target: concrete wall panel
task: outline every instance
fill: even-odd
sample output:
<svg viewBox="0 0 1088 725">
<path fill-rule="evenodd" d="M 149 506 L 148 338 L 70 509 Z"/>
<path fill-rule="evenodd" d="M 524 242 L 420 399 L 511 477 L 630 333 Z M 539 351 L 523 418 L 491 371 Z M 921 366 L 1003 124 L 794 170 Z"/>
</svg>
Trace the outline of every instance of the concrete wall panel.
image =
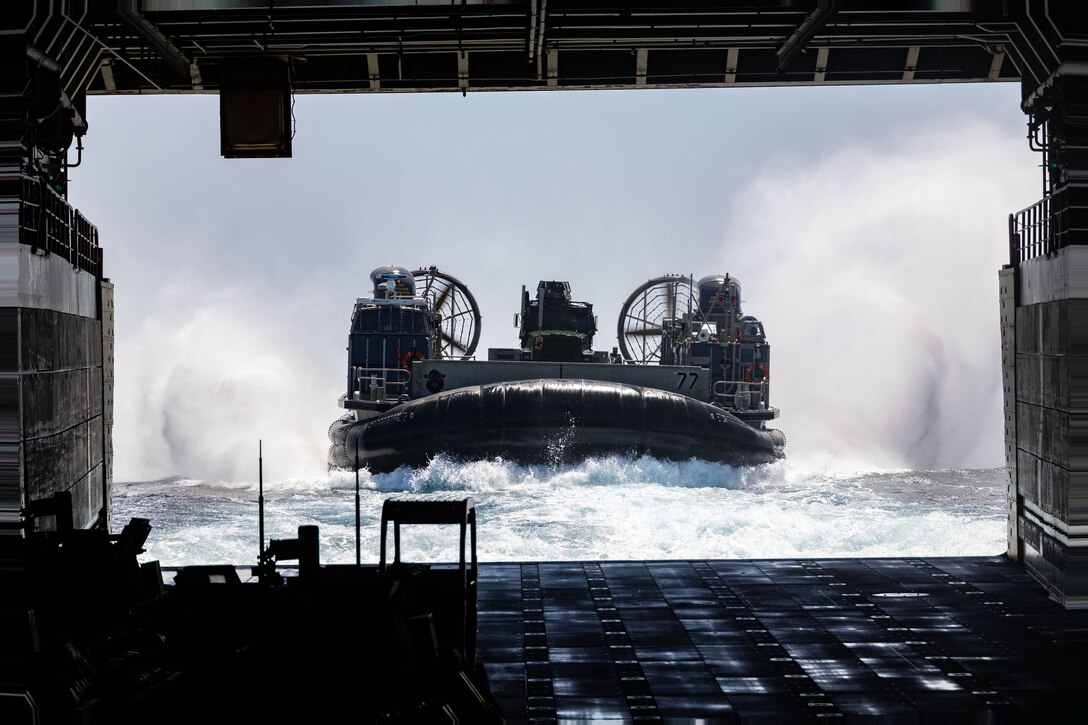
<svg viewBox="0 0 1088 725">
<path fill-rule="evenodd" d="M 1062 594 L 1061 600 L 1064 605 L 1072 607 L 1081 608 L 1088 606 L 1088 549 L 1083 547 L 1068 548 L 1066 562 L 1066 586 Z"/>
<path fill-rule="evenodd" d="M 23 503 L 22 476 L 21 418 L 19 412 L 18 389 L 18 375 L 7 373 L 0 375 L 0 535 L 11 532 L 18 524 Z"/>
<path fill-rule="evenodd" d="M 1077 299 L 1051 302 L 1018 308 L 1016 314 L 1016 352 L 1026 354 L 1088 354 L 1088 300 Z"/>
<path fill-rule="evenodd" d="M 18 311 L 13 308 L 0 308 L 0 340 L 4 341 L 0 349 L 0 373 L 14 372 L 18 370 Z"/>
<path fill-rule="evenodd" d="M 1017 309 L 1016 351 L 1022 354 L 1066 354 L 1068 346 L 1068 301 L 1061 301 L 1022 307 Z"/>
<path fill-rule="evenodd" d="M 14 442 L 21 438 L 21 421 L 19 415 L 19 376 L 10 374 L 0 374 L 0 441 Z"/>
<path fill-rule="evenodd" d="M 1068 502 L 1067 506 L 1070 526 L 1088 526 L 1088 472 L 1080 471 L 1069 471 Z"/>
<path fill-rule="evenodd" d="M 1017 407 L 1017 439 L 1018 447 L 1038 457 L 1066 468 L 1070 468 L 1069 443 L 1069 415 L 1061 411 L 1020 402 Z"/>
<path fill-rule="evenodd" d="M 1035 520 L 1030 515 L 1020 518 L 1019 527 L 1023 535 L 1025 567 L 1049 590 L 1052 597 L 1064 606 L 1081 608 L 1088 605 L 1088 548 L 1070 546 L 1047 530 L 1046 526 Z"/>
<path fill-rule="evenodd" d="M 103 443 L 104 427 L 100 415 L 91 421 L 89 428 L 89 450 L 91 463 L 102 462 L 104 458 L 101 452 L 103 449 Z"/>
<path fill-rule="evenodd" d="M 1067 357 L 1066 370 L 1067 379 L 1065 384 L 1069 393 L 1069 408 L 1071 413 L 1076 414 L 1088 413 L 1088 356 L 1074 355 Z"/>
<path fill-rule="evenodd" d="M 1067 434 L 1068 446 L 1067 467 L 1072 470 L 1081 471 L 1088 471 L 1088 414 L 1082 414 L 1070 415 L 1066 414 L 1067 424 Z"/>
<path fill-rule="evenodd" d="M 1021 354 L 1037 354 L 1039 350 L 1039 334 L 1040 314 L 1039 305 L 1029 307 L 1019 307 L 1016 312 L 1016 332 L 1015 337 L 1016 353 Z"/>
<path fill-rule="evenodd" d="M 25 245 L 15 244 L 0 250 L 0 254 L 17 256 L 17 260 L 5 259 L 5 264 L 17 265 L 19 274 L 17 288 L 14 294 L 5 295 L 4 306 L 45 310 L 97 319 L 98 281 L 94 274 L 80 270 L 59 256 L 35 252 Z"/>
<path fill-rule="evenodd" d="M 1066 469 L 1044 460 L 1039 459 L 1038 464 L 1038 504 L 1046 512 L 1064 521 L 1068 520 L 1069 471 Z"/>
<path fill-rule="evenodd" d="M 74 520 L 73 525 L 77 528 L 88 528 L 93 525 L 98 518 L 103 507 L 102 465 L 98 464 L 82 478 L 74 483 L 69 489 L 72 496 Z"/>
<path fill-rule="evenodd" d="M 1016 368 L 1016 398 L 1022 402 L 1068 412 L 1069 398 L 1069 358 L 1064 355 L 1023 354 L 1018 356 Z"/>
<path fill-rule="evenodd" d="M 89 471 L 102 463 L 102 420 L 99 416 L 54 435 L 27 440 L 24 445 L 27 486 L 29 499 L 36 500 L 50 497 L 58 491 L 68 489 L 72 482 L 84 478 Z"/>
<path fill-rule="evenodd" d="M 1017 452 L 1018 493 L 1026 502 L 1035 506 L 1046 513 L 1063 521 L 1062 530 L 1074 538 L 1081 535 L 1071 527 L 1088 524 L 1088 472 L 1068 469 L 1033 455 L 1023 450 Z"/>
<path fill-rule="evenodd" d="M 58 491 L 67 490 L 73 481 L 83 477 L 89 468 L 89 438 L 85 425 L 81 424 L 54 435 L 25 441 L 24 446 L 27 488 L 27 496 L 32 501 L 49 498 Z"/>
<path fill-rule="evenodd" d="M 1017 475 L 1019 496 L 1029 502 L 1041 507 L 1039 487 L 1040 474 L 1039 469 L 1040 459 L 1022 450 L 1017 451 Z"/>
<path fill-rule="evenodd" d="M 1068 346 L 1064 353 L 1075 355 L 1088 355 L 1088 300 L 1071 300 L 1065 303 L 1066 316 L 1064 323 L 1067 330 Z"/>
<path fill-rule="evenodd" d="M 1088 298 L 1088 247 L 1070 246 L 1061 249 L 1051 256 L 1040 257 L 1024 261 L 1020 266 L 1020 283 L 1021 305 L 1032 305 L 1074 298 Z"/>
<path fill-rule="evenodd" d="M 0 517 L 16 527 L 21 519 L 20 508 L 29 501 L 48 498 L 58 491 L 73 489 L 76 526 L 92 525 L 99 517 L 107 492 L 103 479 L 104 472 L 102 339 L 102 324 L 96 319 L 45 308 L 20 308 L 5 315 L 6 325 L 14 326 L 12 374 L 4 376 L 15 402 L 6 408 L 17 429 L 7 437 L 11 450 L 5 455 L 6 481 L 14 491 L 0 491 Z M 73 289 L 82 289 L 89 274 L 70 269 L 69 274 L 80 276 Z M 76 308 L 83 309 L 87 306 L 80 300 Z"/>
<path fill-rule="evenodd" d="M 31 438 L 53 435 L 101 414 L 100 385 L 100 371 L 95 368 L 28 374 L 21 376 L 22 384 L 24 437 Z"/>
<path fill-rule="evenodd" d="M 1042 549 L 1037 549 L 1033 546 L 1025 546 L 1025 555 L 1024 562 L 1029 571 L 1034 574 L 1037 579 L 1044 584 L 1053 598 L 1062 600 L 1067 578 L 1064 568 L 1065 564 L 1064 548 L 1052 540 L 1044 539 L 1041 543 Z"/>
<path fill-rule="evenodd" d="M 1060 597 L 1066 586 L 1065 564 L 1066 560 L 1066 547 L 1047 533 L 1040 523 L 1029 515 L 1019 517 L 1018 526 L 1021 533 L 1024 555 L 1024 564 L 1056 597 Z"/>
<path fill-rule="evenodd" d="M 21 339 L 20 370 L 27 372 L 37 372 L 101 366 L 102 355 L 101 346 L 101 323 L 97 320 L 60 313 L 50 310 L 22 309 L 20 313 Z"/>
<path fill-rule="evenodd" d="M 1038 354 L 1064 354 L 1068 349 L 1067 321 L 1067 302 L 1052 302 L 1036 306 L 1039 313 L 1039 337 L 1036 342 Z"/>
<path fill-rule="evenodd" d="M 1019 520 L 1018 526 L 1022 536 L 1023 563 L 1028 572 L 1038 581 L 1054 596 L 1058 596 L 1060 592 L 1060 582 L 1065 578 L 1060 568 L 1047 561 L 1040 550 L 1029 542 L 1030 532 L 1025 521 Z"/>
</svg>

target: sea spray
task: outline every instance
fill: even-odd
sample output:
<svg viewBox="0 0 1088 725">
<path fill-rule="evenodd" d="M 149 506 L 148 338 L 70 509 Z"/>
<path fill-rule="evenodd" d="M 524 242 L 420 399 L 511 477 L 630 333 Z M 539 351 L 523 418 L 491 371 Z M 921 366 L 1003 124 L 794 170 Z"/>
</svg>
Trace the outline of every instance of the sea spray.
<svg viewBox="0 0 1088 725">
<path fill-rule="evenodd" d="M 378 559 L 381 507 L 387 497 L 474 497 L 477 509 L 481 561 L 790 557 L 991 555 L 1004 550 L 1005 491 L 1003 469 L 916 471 L 901 469 L 839 470 L 802 467 L 790 461 L 745 468 L 695 461 L 681 462 L 613 457 L 591 459 L 579 465 L 521 466 L 499 460 L 462 463 L 441 456 L 425 468 L 361 476 L 362 561 L 373 563 Z M 114 520 L 121 524 L 133 515 L 151 518 L 153 529 L 144 558 L 158 559 L 166 566 L 199 563 L 251 564 L 257 535 L 256 481 L 246 486 L 178 479 L 115 485 Z M 267 537 L 293 539 L 300 524 L 320 527 L 322 561 L 340 563 L 354 562 L 354 474 L 338 473 L 265 483 Z M 403 538 L 407 557 L 419 561 L 450 561 L 456 559 L 456 534 L 433 527 L 408 527 Z"/>
<path fill-rule="evenodd" d="M 966 116 L 955 123 L 929 124 L 876 145 L 848 144 L 829 151 L 817 163 L 768 165 L 737 197 L 722 236 L 727 240 L 750 240 L 748 252 L 739 256 L 727 243 L 718 255 L 719 263 L 744 281 L 745 302 L 757 307 L 776 348 L 770 401 L 783 411 L 777 424 L 789 435 L 788 455 L 810 465 L 924 468 L 1000 466 L 1003 460 L 997 272 L 1008 260 L 1006 213 L 1026 205 L 1036 194 L 1023 174 L 1023 149 L 1003 142 L 1005 132 L 992 122 Z"/>
</svg>

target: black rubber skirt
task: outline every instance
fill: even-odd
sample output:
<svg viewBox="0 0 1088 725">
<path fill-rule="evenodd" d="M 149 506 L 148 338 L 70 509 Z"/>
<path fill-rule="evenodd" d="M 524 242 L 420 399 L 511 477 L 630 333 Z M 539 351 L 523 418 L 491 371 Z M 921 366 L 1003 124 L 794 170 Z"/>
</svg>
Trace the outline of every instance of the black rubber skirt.
<svg viewBox="0 0 1088 725">
<path fill-rule="evenodd" d="M 599 455 L 648 455 L 667 460 L 697 459 L 739 465 L 766 463 L 783 457 L 784 436 L 780 431 L 756 429 L 720 408 L 675 393 L 625 384 L 579 379 L 536 379 L 458 388 L 404 403 L 381 417 L 343 425 L 330 448 L 330 467 L 353 469 L 357 448 L 359 464 L 373 472 L 387 472 L 402 466 L 423 467 L 439 453 L 463 460 L 502 459 L 525 464 L 574 462 Z"/>
</svg>

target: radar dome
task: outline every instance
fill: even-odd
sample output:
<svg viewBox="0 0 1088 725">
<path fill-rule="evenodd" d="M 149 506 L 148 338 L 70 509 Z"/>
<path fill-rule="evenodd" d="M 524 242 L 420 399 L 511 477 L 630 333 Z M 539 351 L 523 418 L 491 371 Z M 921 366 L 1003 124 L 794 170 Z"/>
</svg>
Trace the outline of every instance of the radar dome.
<svg viewBox="0 0 1088 725">
<path fill-rule="evenodd" d="M 701 279 L 698 284 L 700 310 L 705 314 L 714 312 L 721 313 L 730 307 L 739 313 L 741 308 L 741 286 L 737 279 L 728 275 L 711 275 Z"/>
<path fill-rule="evenodd" d="M 373 285 L 373 294 L 375 299 L 410 298 L 414 297 L 416 289 L 414 276 L 408 269 L 397 266 L 386 266 L 375 269 L 371 274 Z"/>
</svg>

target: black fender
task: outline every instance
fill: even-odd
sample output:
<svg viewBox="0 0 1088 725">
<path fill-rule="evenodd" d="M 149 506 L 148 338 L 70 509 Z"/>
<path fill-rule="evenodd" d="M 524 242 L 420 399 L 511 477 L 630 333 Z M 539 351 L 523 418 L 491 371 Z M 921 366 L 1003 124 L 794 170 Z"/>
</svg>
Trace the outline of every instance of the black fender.
<svg viewBox="0 0 1088 725">
<path fill-rule="evenodd" d="M 500 458 L 523 464 L 573 462 L 600 455 L 647 455 L 670 460 L 699 459 L 736 465 L 753 465 L 783 458 L 784 436 L 778 431 L 756 429 L 725 410 L 676 393 L 615 382 L 577 379 L 537 379 L 486 384 L 445 391 L 401 404 L 384 415 L 348 426 L 341 455 L 335 458 L 353 462 L 357 445 L 360 464 L 373 472 L 387 472 L 401 466 L 422 467 L 438 454 L 469 460 Z"/>
</svg>

